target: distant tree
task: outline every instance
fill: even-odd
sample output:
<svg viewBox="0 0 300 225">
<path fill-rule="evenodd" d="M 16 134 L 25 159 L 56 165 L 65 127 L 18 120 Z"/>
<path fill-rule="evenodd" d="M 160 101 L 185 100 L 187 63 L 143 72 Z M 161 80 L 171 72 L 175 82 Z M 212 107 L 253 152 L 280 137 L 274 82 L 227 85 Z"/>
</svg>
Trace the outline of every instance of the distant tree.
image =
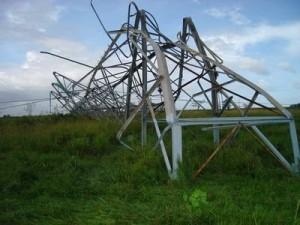
<svg viewBox="0 0 300 225">
<path fill-rule="evenodd" d="M 298 104 L 292 104 L 291 103 L 290 108 L 300 108 L 300 103 L 296 103 Z"/>
</svg>

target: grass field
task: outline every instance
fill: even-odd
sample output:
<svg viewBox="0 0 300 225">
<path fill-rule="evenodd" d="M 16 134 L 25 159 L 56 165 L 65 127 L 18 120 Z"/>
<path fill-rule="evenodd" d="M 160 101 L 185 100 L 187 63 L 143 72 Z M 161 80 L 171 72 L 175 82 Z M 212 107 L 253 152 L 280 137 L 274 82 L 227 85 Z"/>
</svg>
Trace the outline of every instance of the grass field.
<svg viewBox="0 0 300 225">
<path fill-rule="evenodd" d="M 85 225 L 108 224 L 189 224 L 256 225 L 260 224 L 293 225 L 300 224 L 300 179 L 289 174 L 247 132 L 242 131 L 230 145 L 226 146 L 208 166 L 198 178 L 192 180 L 191 175 L 200 163 L 204 161 L 213 150 L 211 132 L 202 131 L 200 127 L 183 128 L 184 156 L 179 181 L 170 181 L 165 169 L 160 151 L 151 149 L 154 138 L 149 138 L 150 145 L 142 150 L 138 144 L 138 125 L 135 123 L 125 138 L 137 150 L 133 151 L 125 149 L 116 141 L 115 136 L 119 126 L 115 120 L 93 120 L 81 117 L 63 116 L 45 116 L 41 117 L 0 118 L 0 225 L 7 225 Z M 287 158 L 291 158 L 291 151 L 287 127 L 276 125 L 262 128 Z M 294 110 L 298 128 L 300 128 L 300 110 Z"/>
</svg>

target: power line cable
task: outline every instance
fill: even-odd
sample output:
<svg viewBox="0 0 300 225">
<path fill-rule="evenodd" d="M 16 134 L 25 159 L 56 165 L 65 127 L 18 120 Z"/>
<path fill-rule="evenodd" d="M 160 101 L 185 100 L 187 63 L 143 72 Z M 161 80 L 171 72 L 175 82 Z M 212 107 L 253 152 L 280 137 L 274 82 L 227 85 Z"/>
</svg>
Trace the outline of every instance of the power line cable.
<svg viewBox="0 0 300 225">
<path fill-rule="evenodd" d="M 27 104 L 32 104 L 44 102 L 49 101 L 49 97 L 47 100 L 39 100 L 31 102 L 20 104 L 16 105 L 12 105 L 0 108 L 0 110 L 5 110 L 10 108 L 14 108 L 29 105 Z"/>
<path fill-rule="evenodd" d="M 49 100 L 49 96 L 48 98 L 44 98 L 30 99 L 16 100 L 10 100 L 4 101 L 0 101 L 0 104 L 12 103 L 19 102 L 29 102 L 36 101 L 45 100 Z M 52 97 L 51 99 L 53 99 Z"/>
</svg>

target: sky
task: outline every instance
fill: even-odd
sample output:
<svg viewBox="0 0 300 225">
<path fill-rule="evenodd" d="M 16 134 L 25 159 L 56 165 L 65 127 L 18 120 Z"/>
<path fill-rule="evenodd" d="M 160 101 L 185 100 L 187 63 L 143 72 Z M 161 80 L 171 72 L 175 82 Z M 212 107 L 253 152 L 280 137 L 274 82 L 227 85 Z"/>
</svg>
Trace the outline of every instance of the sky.
<svg viewBox="0 0 300 225">
<path fill-rule="evenodd" d="M 294 0 L 245 0 L 241 1 L 225 0 L 137 0 L 138 8 L 144 8 L 155 16 L 163 33 L 175 41 L 177 33 L 181 30 L 183 17 L 192 17 L 200 35 L 207 45 L 223 58 L 225 65 L 231 68 L 266 90 L 283 105 L 287 105 L 300 102 L 300 1 Z M 3 103 L 10 101 L 29 99 L 43 99 L 48 97 L 51 89 L 51 83 L 55 81 L 52 75 L 53 71 L 61 72 L 75 79 L 80 77 L 87 70 L 74 64 L 39 53 L 41 51 L 50 51 L 94 66 L 109 44 L 109 40 L 101 28 L 90 7 L 89 0 L 0 0 L 0 116 L 6 114 L 17 115 L 28 114 L 30 110 L 35 114 L 45 114 L 49 112 L 49 102 L 37 103 L 31 107 L 23 106 L 4 109 L 8 106 L 20 104 L 23 102 Z M 117 29 L 126 21 L 129 0 L 94 0 L 94 4 L 107 28 L 113 30 Z"/>
</svg>

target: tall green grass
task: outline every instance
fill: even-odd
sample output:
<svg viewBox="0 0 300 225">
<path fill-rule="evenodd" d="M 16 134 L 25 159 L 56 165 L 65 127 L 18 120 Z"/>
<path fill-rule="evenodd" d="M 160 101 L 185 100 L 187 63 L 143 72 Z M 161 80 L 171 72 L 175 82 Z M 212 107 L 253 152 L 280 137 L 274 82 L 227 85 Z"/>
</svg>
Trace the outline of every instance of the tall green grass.
<svg viewBox="0 0 300 225">
<path fill-rule="evenodd" d="M 179 181 L 170 181 L 166 172 L 160 151 L 151 149 L 155 139 L 153 130 L 150 126 L 149 146 L 142 149 L 139 145 L 138 123 L 133 124 L 130 131 L 123 137 L 134 147 L 135 151 L 131 151 L 123 147 L 116 141 L 115 136 L 120 124 L 112 119 L 92 120 L 88 118 L 67 116 L 48 116 L 46 117 L 32 117 L 0 119 L 0 224 L 7 225 L 56 224 L 69 225 L 124 224 L 244 224 L 300 224 L 299 208 L 300 190 L 300 180 L 286 172 L 246 131 L 241 131 L 234 142 L 224 148 L 208 166 L 198 178 L 192 179 L 191 174 L 208 156 L 213 150 L 211 132 L 203 132 L 200 127 L 183 128 L 184 149 Z M 275 144 L 288 157 L 292 156 L 285 128 L 280 126 L 262 127 Z M 297 126 L 299 127 L 300 112 L 296 111 Z"/>
</svg>

